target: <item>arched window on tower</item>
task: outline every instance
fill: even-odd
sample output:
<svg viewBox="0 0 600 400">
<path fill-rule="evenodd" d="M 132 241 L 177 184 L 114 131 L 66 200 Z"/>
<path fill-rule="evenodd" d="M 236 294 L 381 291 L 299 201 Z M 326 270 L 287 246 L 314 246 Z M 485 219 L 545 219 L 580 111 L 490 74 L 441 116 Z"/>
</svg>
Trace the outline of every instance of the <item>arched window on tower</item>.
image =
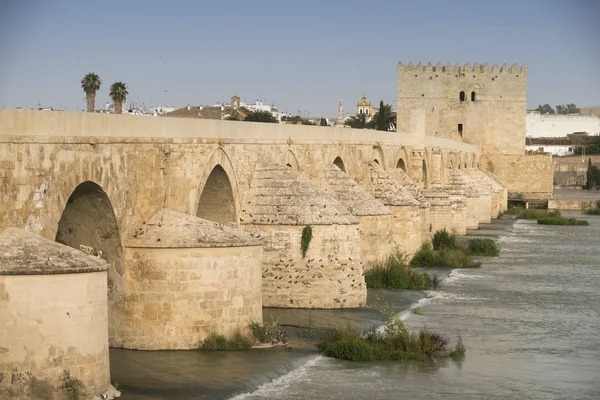
<svg viewBox="0 0 600 400">
<path fill-rule="evenodd" d="M 474 102 L 476 101 L 476 94 L 473 90 L 473 92 L 471 92 L 471 101 Z"/>
<path fill-rule="evenodd" d="M 464 102 L 465 100 L 465 92 L 463 91 L 461 91 L 459 95 L 459 98 L 461 102 Z"/>
</svg>

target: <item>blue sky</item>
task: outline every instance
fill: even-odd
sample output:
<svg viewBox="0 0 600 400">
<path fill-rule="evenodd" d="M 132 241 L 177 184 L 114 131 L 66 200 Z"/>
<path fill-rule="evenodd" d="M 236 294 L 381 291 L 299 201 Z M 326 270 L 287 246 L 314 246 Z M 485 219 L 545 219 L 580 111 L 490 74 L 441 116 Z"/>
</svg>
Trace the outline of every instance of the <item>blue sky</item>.
<svg viewBox="0 0 600 400">
<path fill-rule="evenodd" d="M 0 107 L 25 107 L 50 106 L 74 110 L 86 107 L 79 80 L 91 70 L 102 77 L 103 83 L 97 97 L 97 107 L 107 102 L 110 83 L 124 80 L 130 93 L 127 102 L 181 106 L 215 104 L 236 94 L 250 102 L 259 99 L 276 104 L 281 110 L 313 116 L 336 116 L 338 99 L 344 99 L 345 109 L 351 112 L 364 91 L 371 101 L 393 103 L 395 99 L 397 62 L 487 63 L 528 64 L 528 107 L 533 108 L 539 103 L 560 104 L 573 102 L 580 106 L 600 105 L 600 37 L 600 0 L 543 1 L 524 0 L 466 1 L 311 1 L 203 1 L 164 1 L 0 0 Z"/>
</svg>

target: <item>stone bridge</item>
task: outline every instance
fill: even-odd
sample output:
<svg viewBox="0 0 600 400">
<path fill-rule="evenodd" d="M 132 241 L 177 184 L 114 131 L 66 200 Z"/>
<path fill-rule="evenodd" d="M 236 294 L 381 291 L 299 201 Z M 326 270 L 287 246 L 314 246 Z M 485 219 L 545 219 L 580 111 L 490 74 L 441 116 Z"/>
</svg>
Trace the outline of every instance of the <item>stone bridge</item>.
<svg viewBox="0 0 600 400">
<path fill-rule="evenodd" d="M 462 234 L 506 209 L 507 190 L 495 177 L 479 169 L 479 151 L 472 145 L 425 134 L 424 112 L 417 110 L 411 114 L 411 132 L 384 132 L 307 126 L 5 109 L 0 111 L 0 227 L 24 228 L 25 232 L 9 229 L 0 234 L 16 249 L 33 234 L 107 261 L 108 335 L 111 346 L 138 349 L 193 349 L 211 330 L 227 335 L 253 321 L 261 321 L 261 306 L 315 308 L 359 307 L 365 303 L 366 293 L 363 272 L 376 260 L 385 258 L 396 247 L 410 255 L 439 228 Z M 2 296 L 15 299 L 10 280 L 27 270 L 31 249 L 25 252 L 6 252 L 0 262 L 0 318 L 19 318 Z M 59 244 L 52 243 L 45 273 L 29 277 L 31 290 L 48 284 L 54 266 L 64 274 L 63 259 L 72 253 L 52 249 Z M 310 232 L 312 237 L 303 256 L 301 236 Z M 23 324 L 26 334 L 38 332 L 40 327 L 28 322 Z M 18 365 L 19 350 L 9 364 L 0 361 L 0 368 Z"/>
</svg>

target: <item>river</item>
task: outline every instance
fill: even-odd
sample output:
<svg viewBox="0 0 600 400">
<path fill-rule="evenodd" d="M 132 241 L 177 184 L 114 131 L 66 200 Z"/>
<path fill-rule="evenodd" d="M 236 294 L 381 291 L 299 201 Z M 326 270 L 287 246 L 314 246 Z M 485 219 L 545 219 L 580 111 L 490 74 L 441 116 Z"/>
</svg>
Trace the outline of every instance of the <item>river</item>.
<svg viewBox="0 0 600 400">
<path fill-rule="evenodd" d="M 279 348 L 230 353 L 178 352 L 140 352 L 112 349 L 111 354 L 112 379 L 121 382 L 124 400 L 233 398 L 238 399 L 396 399 L 600 399 L 600 217 L 579 216 L 591 222 L 589 227 L 543 226 L 533 221 L 518 220 L 498 240 L 502 250 L 500 257 L 484 259 L 482 269 L 453 270 L 441 289 L 427 292 L 427 298 L 415 291 L 378 291 L 378 295 L 396 306 L 409 329 L 419 329 L 426 325 L 430 330 L 444 333 L 454 342 L 460 333 L 467 348 L 466 358 L 461 362 L 450 361 L 353 363 L 327 358 L 308 350 Z M 310 319 L 315 325 L 338 324 L 359 319 L 372 323 L 377 319 L 372 310 L 318 311 L 296 311 L 291 318 Z M 409 308 L 420 308 L 419 314 L 411 312 Z M 369 292 L 372 303 L 375 292 Z M 285 319 L 285 311 L 279 317 Z"/>
</svg>

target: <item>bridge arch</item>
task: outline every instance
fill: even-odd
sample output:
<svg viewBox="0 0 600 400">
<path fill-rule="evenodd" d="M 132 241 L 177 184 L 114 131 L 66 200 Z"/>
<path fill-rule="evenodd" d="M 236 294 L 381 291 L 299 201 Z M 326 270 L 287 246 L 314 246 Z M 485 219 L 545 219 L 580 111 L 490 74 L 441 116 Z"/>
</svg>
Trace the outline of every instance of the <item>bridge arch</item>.
<svg viewBox="0 0 600 400">
<path fill-rule="evenodd" d="M 339 156 L 338 156 L 334 159 L 333 164 L 335 165 L 339 168 L 345 173 L 346 173 L 346 167 L 341 157 Z"/>
<path fill-rule="evenodd" d="M 239 193 L 236 176 L 231 162 L 229 157 L 223 149 L 217 148 L 212 154 L 203 171 L 201 178 L 201 186 L 198 191 L 199 196 L 196 208 L 196 215 L 201 218 L 232 226 L 237 226 L 238 222 L 239 202 Z"/>
<path fill-rule="evenodd" d="M 288 166 L 297 171 L 301 171 L 300 166 L 300 165 L 296 156 L 292 150 L 291 149 L 287 149 L 284 155 L 284 157 L 283 164 Z"/>
<path fill-rule="evenodd" d="M 383 169 L 386 169 L 385 165 L 386 167 L 385 159 L 383 151 L 381 147 L 375 144 L 372 148 L 371 156 L 369 162 L 375 162 L 380 165 Z"/>
<path fill-rule="evenodd" d="M 110 264 L 107 283 L 108 295 L 109 338 L 111 346 L 118 346 L 114 339 L 120 335 L 123 312 L 123 302 L 125 293 L 123 255 L 121 236 L 115 213 L 111 202 L 108 196 L 101 186 L 91 181 L 84 181 L 75 188 L 66 202 L 59 221 L 55 241 L 84 252 L 104 259 Z"/>
</svg>

